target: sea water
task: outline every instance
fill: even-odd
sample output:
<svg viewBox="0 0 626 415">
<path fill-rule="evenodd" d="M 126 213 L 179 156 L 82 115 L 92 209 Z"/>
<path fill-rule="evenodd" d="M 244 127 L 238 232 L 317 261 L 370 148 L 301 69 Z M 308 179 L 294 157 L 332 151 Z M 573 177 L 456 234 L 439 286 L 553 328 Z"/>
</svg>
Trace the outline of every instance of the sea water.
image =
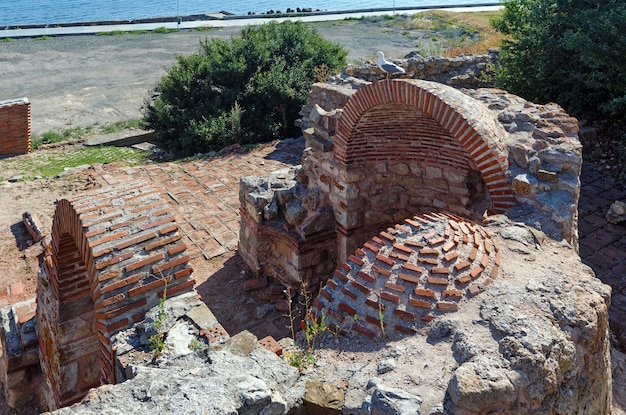
<svg viewBox="0 0 626 415">
<path fill-rule="evenodd" d="M 36 0 L 0 0 L 0 29 L 4 26 L 15 26 L 33 24 L 46 24 L 51 25 L 65 23 L 117 20 L 128 21 L 145 18 L 180 16 L 211 13 L 222 11 L 244 15 L 251 13 L 261 14 L 271 10 L 284 12 L 288 9 L 307 8 L 329 11 L 341 11 L 378 8 L 390 9 L 412 7 L 439 6 L 483 4 L 490 0 L 336 0 L 259 0 L 254 2 L 239 0 L 226 1 L 204 0 Z"/>
</svg>

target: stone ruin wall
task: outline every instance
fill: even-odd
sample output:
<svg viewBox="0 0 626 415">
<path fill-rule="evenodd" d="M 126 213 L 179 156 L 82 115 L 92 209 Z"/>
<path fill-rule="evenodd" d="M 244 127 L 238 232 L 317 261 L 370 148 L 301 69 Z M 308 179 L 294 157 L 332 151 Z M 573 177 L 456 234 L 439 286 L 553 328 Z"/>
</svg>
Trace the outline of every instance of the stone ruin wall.
<svg viewBox="0 0 626 415">
<path fill-rule="evenodd" d="M 115 375 L 116 360 L 111 341 L 113 335 L 143 319 L 145 313 L 156 305 L 166 288 L 168 297 L 193 291 L 192 269 L 171 210 L 155 188 L 142 182 L 113 188 L 103 188 L 85 195 L 59 201 L 55 213 L 51 235 L 43 241 L 44 251 L 38 280 L 36 312 L 34 302 L 29 303 L 29 313 L 24 313 L 24 304 L 2 309 L 3 342 L 2 371 L 7 402 L 15 408 L 37 399 L 45 409 L 52 410 L 78 401 L 93 387 L 119 381 Z"/>
<path fill-rule="evenodd" d="M 540 229 L 556 240 L 565 240 L 577 248 L 577 207 L 580 187 L 581 147 L 577 137 L 578 123 L 555 104 L 536 105 L 500 90 L 486 89 L 460 91 L 444 85 L 417 80 L 378 81 L 373 83 L 349 77 L 313 85 L 308 104 L 303 107 L 301 124 L 306 142 L 302 166 L 269 178 L 245 178 L 240 189 L 242 219 L 240 253 L 255 272 L 269 275 L 288 285 L 297 286 L 302 281 L 315 288 L 328 277 L 330 272 L 372 236 L 414 214 L 432 211 L 445 211 L 480 221 L 485 214 L 504 213 L 510 218 Z M 299 255 L 310 241 L 302 226 L 311 228 L 312 218 L 319 218 L 314 228 L 319 235 L 335 235 L 335 240 L 313 248 L 317 253 L 306 258 Z M 261 237 L 261 233 L 274 234 L 271 239 Z M 309 203 L 313 194 L 316 203 Z"/>
<path fill-rule="evenodd" d="M 11 156 L 29 153 L 31 144 L 30 121 L 30 103 L 27 98 L 15 99 L 17 100 L 0 101 L 0 156 Z"/>
</svg>

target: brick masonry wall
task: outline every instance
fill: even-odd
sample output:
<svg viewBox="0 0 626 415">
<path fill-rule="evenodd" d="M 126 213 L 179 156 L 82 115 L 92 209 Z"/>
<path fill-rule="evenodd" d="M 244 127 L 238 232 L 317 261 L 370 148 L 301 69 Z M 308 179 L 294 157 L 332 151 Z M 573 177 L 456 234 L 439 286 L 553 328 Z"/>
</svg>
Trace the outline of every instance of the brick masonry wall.
<svg viewBox="0 0 626 415">
<path fill-rule="evenodd" d="M 455 215 L 431 213 L 413 217 L 387 229 L 368 241 L 342 264 L 320 292 L 313 304 L 314 312 L 318 318 L 323 314 L 327 316 L 327 321 L 334 332 L 353 330 L 369 338 L 410 334 L 440 315 L 459 310 L 465 298 L 477 295 L 497 277 L 501 260 L 498 247 L 484 228 L 468 220 Z"/>
<path fill-rule="evenodd" d="M 168 297 L 193 290 L 192 269 L 171 210 L 154 187 L 140 182 L 114 188 L 105 188 L 71 199 L 60 199 L 54 216 L 51 235 L 46 244 L 38 286 L 37 321 L 42 370 L 49 389 L 44 388 L 44 405 L 48 410 L 68 405 L 82 398 L 89 389 L 102 383 L 114 383 L 114 361 L 110 336 L 142 319 L 146 311 L 157 304 L 166 288 Z"/>
<path fill-rule="evenodd" d="M 582 159 L 578 137 L 578 123 L 555 104 L 537 105 L 496 89 L 458 90 L 446 85 L 415 79 L 383 80 L 373 82 L 347 77 L 336 77 L 323 84 L 314 84 L 309 101 L 302 109 L 300 123 L 306 143 L 301 170 L 290 177 L 309 192 L 318 191 L 325 196 L 316 211 L 330 210 L 334 218 L 337 261 L 343 262 L 375 234 L 413 215 L 432 211 L 447 212 L 480 221 L 485 214 L 505 214 L 511 218 L 542 230 L 554 239 L 566 241 L 577 247 L 577 207 L 580 185 L 579 176 Z M 241 232 L 260 246 L 266 243 L 259 229 L 266 221 L 262 215 L 271 207 L 271 198 L 258 199 L 259 188 L 249 185 L 241 196 L 242 205 L 257 222 L 247 230 L 243 221 Z M 255 270 L 280 279 L 278 269 L 290 269 L 287 265 L 280 267 L 282 258 L 275 258 L 272 267 L 265 266 L 267 254 L 248 243 L 244 257 Z M 281 228 L 293 229 L 278 219 L 272 225 L 279 233 Z M 290 279 L 307 279 L 307 273 L 295 277 L 290 273 Z M 276 189 L 277 198 L 285 199 L 284 192 Z M 284 203 L 286 212 L 296 204 Z M 310 209 L 306 217 L 315 216 Z M 264 184 L 264 190 L 273 188 Z"/>
<path fill-rule="evenodd" d="M 31 139 L 30 130 L 30 103 L 26 97 L 21 99 L 6 101 L 0 101 L 0 155 L 7 156 L 26 154 L 30 152 Z"/>
</svg>

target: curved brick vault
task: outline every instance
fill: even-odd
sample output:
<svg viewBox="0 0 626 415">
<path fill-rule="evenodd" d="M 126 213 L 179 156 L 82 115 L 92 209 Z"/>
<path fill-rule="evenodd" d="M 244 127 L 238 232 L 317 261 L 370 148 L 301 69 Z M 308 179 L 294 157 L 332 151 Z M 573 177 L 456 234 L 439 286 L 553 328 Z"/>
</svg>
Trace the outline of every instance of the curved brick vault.
<svg viewBox="0 0 626 415">
<path fill-rule="evenodd" d="M 367 242 L 344 262 L 321 290 L 313 304 L 313 312 L 318 316 L 325 314 L 330 327 L 336 332 L 352 330 L 371 338 L 397 333 L 402 334 L 414 334 L 419 327 L 442 314 L 461 309 L 464 299 L 478 294 L 497 277 L 501 261 L 497 246 L 485 229 L 469 220 L 450 214 L 431 213 L 413 217 L 382 232 Z"/>
<path fill-rule="evenodd" d="M 508 162 L 503 143 L 506 134 L 495 115 L 484 106 L 452 87 L 422 80 L 404 79 L 374 82 L 359 89 L 348 100 L 338 121 L 334 144 L 335 159 L 348 168 L 372 161 L 395 161 L 424 163 L 462 170 L 474 169 L 480 172 L 490 196 L 492 210 L 502 212 L 516 204 L 507 175 Z"/>
<path fill-rule="evenodd" d="M 44 400 L 49 409 L 65 406 L 80 399 L 92 387 L 115 382 L 113 354 L 110 345 L 110 339 L 113 334 L 142 319 L 146 311 L 157 304 L 167 282 L 167 296 L 174 295 L 193 289 L 192 269 L 171 210 L 155 188 L 142 182 L 123 187 L 102 189 L 85 195 L 59 201 L 54 215 L 51 240 L 46 246 L 39 279 L 37 313 L 41 367 L 50 389 L 44 392 Z"/>
</svg>

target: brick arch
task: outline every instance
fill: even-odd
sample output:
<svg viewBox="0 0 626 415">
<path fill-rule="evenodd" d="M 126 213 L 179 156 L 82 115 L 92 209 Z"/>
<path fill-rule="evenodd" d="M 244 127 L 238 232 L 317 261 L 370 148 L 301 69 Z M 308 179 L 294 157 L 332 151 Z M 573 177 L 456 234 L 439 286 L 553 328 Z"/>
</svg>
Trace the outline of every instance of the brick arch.
<svg viewBox="0 0 626 415">
<path fill-rule="evenodd" d="M 59 200 L 54 216 L 50 242 L 46 246 L 40 274 L 37 301 L 37 316 L 39 331 L 39 344 L 42 370 L 50 388 L 44 394 L 45 407 L 52 409 L 68 405 L 81 399 L 88 390 L 103 383 L 115 383 L 113 350 L 110 341 L 111 336 L 143 318 L 147 310 L 157 304 L 167 282 L 167 296 L 193 290 L 194 282 L 185 245 L 180 236 L 172 211 L 155 188 L 142 182 L 114 188 L 106 188 L 73 198 Z"/>
<path fill-rule="evenodd" d="M 432 82 L 410 79 L 375 82 L 359 89 L 347 102 L 338 123 L 334 143 L 334 155 L 337 162 L 349 168 L 367 161 L 384 158 L 390 162 L 399 157 L 419 159 L 424 153 L 416 144 L 424 134 L 431 137 L 434 145 L 444 144 L 438 155 L 452 164 L 458 159 L 454 153 L 465 153 L 470 164 L 480 172 L 491 198 L 491 206 L 494 211 L 502 212 L 514 205 L 515 201 L 507 175 L 508 163 L 504 145 L 505 132 L 493 114 L 486 107 L 454 88 Z M 421 117 L 420 127 L 427 126 L 421 131 L 412 131 L 406 128 L 402 131 L 396 131 L 398 144 L 391 151 L 386 143 L 376 148 L 377 137 L 362 132 L 371 125 L 383 135 L 394 127 L 394 119 L 406 121 L 406 117 Z M 446 152 L 452 156 L 445 157 Z M 373 116 L 377 112 L 381 114 Z"/>
</svg>

